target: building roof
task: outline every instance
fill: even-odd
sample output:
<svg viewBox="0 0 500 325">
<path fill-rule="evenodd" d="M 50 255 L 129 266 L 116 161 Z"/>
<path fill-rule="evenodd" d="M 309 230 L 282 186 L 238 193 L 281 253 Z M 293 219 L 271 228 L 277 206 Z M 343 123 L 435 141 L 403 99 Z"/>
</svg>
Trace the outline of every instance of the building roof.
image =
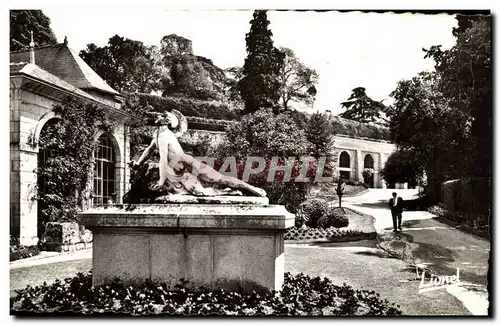
<svg viewBox="0 0 500 325">
<path fill-rule="evenodd" d="M 54 75 L 37 66 L 37 65 L 24 62 L 19 63 L 10 63 L 10 75 L 23 74 L 34 78 L 38 80 L 52 85 L 57 87 L 61 89 L 75 94 L 90 100 L 98 102 L 107 106 L 110 106 L 99 99 L 80 89 L 74 86 Z"/>
<path fill-rule="evenodd" d="M 114 95 L 121 95 L 113 89 L 94 71 L 83 61 L 76 52 L 69 48 L 65 42 L 59 44 L 45 46 L 34 49 L 35 53 L 35 64 L 47 72 L 61 79 L 75 87 L 82 89 L 96 89 Z M 10 63 L 29 62 L 29 50 L 10 52 Z"/>
</svg>

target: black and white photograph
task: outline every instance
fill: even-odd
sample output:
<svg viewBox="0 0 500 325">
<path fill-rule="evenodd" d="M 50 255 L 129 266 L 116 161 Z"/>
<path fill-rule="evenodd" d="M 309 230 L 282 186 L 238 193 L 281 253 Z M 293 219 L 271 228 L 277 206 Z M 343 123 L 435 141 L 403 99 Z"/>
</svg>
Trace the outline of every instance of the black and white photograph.
<svg viewBox="0 0 500 325">
<path fill-rule="evenodd" d="M 443 316 L 485 318 L 493 317 L 493 133 L 493 10 L 383 10 L 316 8 L 299 9 L 252 6 L 241 8 L 173 8 L 160 4 L 67 4 L 44 1 L 30 7 L 8 7 L 9 57 L 9 117 L 9 187 L 9 314 L 11 319 L 116 317 L 208 320 L 215 317 L 256 319 L 261 316 L 334 321 L 343 318 L 417 318 Z"/>
</svg>

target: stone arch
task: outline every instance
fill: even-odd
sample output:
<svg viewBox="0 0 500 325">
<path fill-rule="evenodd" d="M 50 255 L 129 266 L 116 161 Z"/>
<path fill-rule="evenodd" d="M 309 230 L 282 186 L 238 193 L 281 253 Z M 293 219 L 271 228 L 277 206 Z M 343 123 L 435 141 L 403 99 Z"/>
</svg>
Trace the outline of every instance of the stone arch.
<svg viewBox="0 0 500 325">
<path fill-rule="evenodd" d="M 366 154 L 364 158 L 363 169 L 363 170 L 362 174 L 364 183 L 368 185 L 371 188 L 373 188 L 375 184 L 374 179 L 374 160 L 371 154 Z M 367 169 L 371 171 L 365 171 Z M 368 174 L 366 175 L 365 176 L 365 172 Z"/>
<path fill-rule="evenodd" d="M 350 168 L 350 156 L 348 152 L 344 151 L 342 151 L 340 155 L 339 162 L 339 167 L 346 168 Z"/>
<path fill-rule="evenodd" d="M 54 119 L 61 120 L 61 117 L 55 114 L 55 113 L 51 111 L 45 114 L 39 119 L 37 124 L 33 132 L 33 135 L 32 144 L 34 148 L 39 149 L 39 141 L 41 133 L 43 129 L 47 122 Z"/>
<path fill-rule="evenodd" d="M 368 168 L 373 169 L 374 169 L 374 160 L 371 154 L 366 154 L 364 158 L 364 169 Z"/>
<path fill-rule="evenodd" d="M 58 149 L 41 147 L 40 138 L 47 127 L 60 121 L 61 119 L 52 112 L 51 112 L 44 115 L 39 121 L 35 130 L 33 141 L 37 152 L 37 174 L 36 178 L 37 184 L 37 194 L 40 195 L 44 194 L 46 190 L 46 183 L 47 179 L 43 177 L 43 173 L 39 173 L 44 167 L 47 160 L 51 157 L 58 155 Z M 45 230 L 45 224 L 50 220 L 41 212 L 45 209 L 49 207 L 40 199 L 37 204 L 37 234 L 40 239 Z"/>
<path fill-rule="evenodd" d="M 351 179 L 351 170 L 352 172 L 351 165 L 351 158 L 350 154 L 346 151 L 342 151 L 340 154 L 339 159 L 339 169 L 338 167 L 339 173 L 339 177 L 345 181 Z"/>
</svg>

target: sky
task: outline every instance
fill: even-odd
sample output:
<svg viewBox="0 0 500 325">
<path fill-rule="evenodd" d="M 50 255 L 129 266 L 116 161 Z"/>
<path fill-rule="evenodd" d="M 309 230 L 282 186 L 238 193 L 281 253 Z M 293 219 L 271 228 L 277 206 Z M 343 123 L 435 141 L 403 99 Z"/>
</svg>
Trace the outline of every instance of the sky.
<svg viewBox="0 0 500 325">
<path fill-rule="evenodd" d="M 422 48 L 428 48 L 433 45 L 442 45 L 444 49 L 452 47 L 455 41 L 452 35 L 452 28 L 457 24 L 453 15 L 441 15 L 341 12 L 333 11 L 325 12 L 269 11 L 268 16 L 275 46 L 291 48 L 301 61 L 318 72 L 319 76 L 318 92 L 313 109 L 320 111 L 330 110 L 334 115 L 343 111 L 340 104 L 349 97 L 353 88 L 360 86 L 365 87 L 368 95 L 373 99 L 391 103 L 389 95 L 395 88 L 399 80 L 411 78 L 421 71 L 433 69 L 434 64 L 431 59 L 424 59 Z M 143 42 L 147 45 L 158 45 L 163 36 L 174 33 L 192 40 L 194 53 L 208 58 L 221 68 L 242 65 L 246 56 L 245 35 L 249 30 L 253 11 L 246 10 L 170 10 L 148 6 L 133 8 L 102 5 L 101 10 L 95 10 L 95 6 L 68 6 L 60 5 L 53 7 L 47 5 L 40 7 L 51 20 L 51 25 L 60 43 L 67 36 L 70 47 L 77 51 L 84 49 L 89 42 L 102 46 L 115 34 Z"/>
</svg>

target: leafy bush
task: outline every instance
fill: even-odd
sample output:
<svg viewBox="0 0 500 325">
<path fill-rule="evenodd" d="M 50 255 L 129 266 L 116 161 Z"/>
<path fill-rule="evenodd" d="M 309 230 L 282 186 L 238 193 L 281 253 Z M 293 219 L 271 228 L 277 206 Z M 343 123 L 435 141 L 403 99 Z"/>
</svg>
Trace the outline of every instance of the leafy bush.
<svg viewBox="0 0 500 325">
<path fill-rule="evenodd" d="M 335 208 L 331 207 L 327 210 L 326 214 L 320 217 L 317 222 L 316 227 L 325 229 L 331 227 L 340 228 L 349 226 L 349 221 L 343 208 Z"/>
<path fill-rule="evenodd" d="M 317 198 L 313 198 L 307 200 L 300 205 L 299 208 L 307 226 L 310 227 L 316 227 L 317 223 L 319 219 L 327 214 L 329 210 L 328 204 L 326 200 Z"/>
<path fill-rule="evenodd" d="M 345 284 L 341 286 L 335 285 L 327 278 L 312 278 L 304 274 L 292 275 L 286 272 L 282 291 L 269 291 L 261 294 L 255 293 L 229 292 L 221 289 L 212 291 L 206 288 L 188 289 L 186 281 L 182 280 L 173 291 L 167 290 L 165 284 L 148 282 L 135 286 L 123 285 L 117 280 L 107 286 L 92 287 L 92 277 L 90 272 L 87 274 L 78 273 L 74 278 L 68 278 L 63 281 L 56 280 L 54 284 L 34 287 L 29 286 L 22 290 L 18 291 L 18 295 L 10 300 L 11 314 L 30 315 L 50 314 L 67 315 L 74 313 L 89 315 L 111 315 L 115 316 L 126 315 L 184 315 L 188 316 L 211 315 L 253 316 L 264 315 L 315 316 L 382 315 L 402 315 L 398 305 L 392 304 L 373 291 L 357 290 Z"/>
<path fill-rule="evenodd" d="M 40 252 L 39 248 L 36 246 L 26 246 L 20 245 L 19 238 L 18 238 L 14 236 L 10 236 L 10 261 L 13 261 L 38 255 Z"/>
<path fill-rule="evenodd" d="M 306 226 L 300 227 L 293 227 L 287 230 L 285 234 L 284 239 L 290 241 L 304 242 L 317 241 L 326 241 L 330 242 L 343 241 L 357 240 L 364 239 L 372 239 L 376 237 L 376 233 L 364 233 L 360 231 L 351 229 L 341 229 L 333 227 L 325 228 L 310 228 Z"/>
</svg>

